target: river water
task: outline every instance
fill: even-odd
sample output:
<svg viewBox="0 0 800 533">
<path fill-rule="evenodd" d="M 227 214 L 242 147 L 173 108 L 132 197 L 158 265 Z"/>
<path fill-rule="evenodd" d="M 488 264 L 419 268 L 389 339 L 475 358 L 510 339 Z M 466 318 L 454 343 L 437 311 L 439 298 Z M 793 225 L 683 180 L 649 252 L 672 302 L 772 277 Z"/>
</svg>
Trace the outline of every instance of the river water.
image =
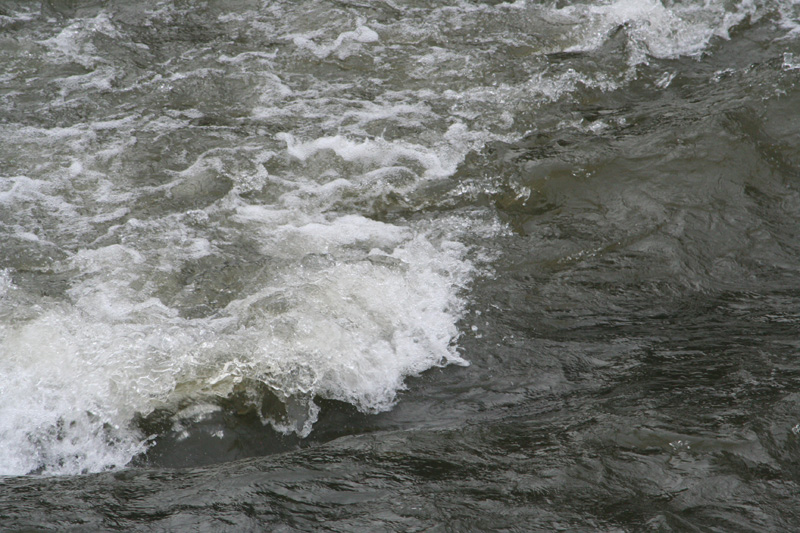
<svg viewBox="0 0 800 533">
<path fill-rule="evenodd" d="M 0 524 L 8 531 L 552 531 L 781 531 L 798 527 L 800 481 L 800 4 L 790 0 L 329 1 L 44 0 L 0 2 Z"/>
</svg>

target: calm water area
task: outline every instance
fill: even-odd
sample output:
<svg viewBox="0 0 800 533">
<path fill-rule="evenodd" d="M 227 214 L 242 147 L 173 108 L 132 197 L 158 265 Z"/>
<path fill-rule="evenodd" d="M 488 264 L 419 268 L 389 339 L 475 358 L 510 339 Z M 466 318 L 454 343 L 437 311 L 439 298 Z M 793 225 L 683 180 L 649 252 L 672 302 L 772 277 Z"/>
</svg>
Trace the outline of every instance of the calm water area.
<svg viewBox="0 0 800 533">
<path fill-rule="evenodd" d="M 442 531 L 764 532 L 796 530 L 800 521 L 800 4 L 792 0 L 442 0 L 42 0 L 0 0 L 0 531 Z"/>
</svg>

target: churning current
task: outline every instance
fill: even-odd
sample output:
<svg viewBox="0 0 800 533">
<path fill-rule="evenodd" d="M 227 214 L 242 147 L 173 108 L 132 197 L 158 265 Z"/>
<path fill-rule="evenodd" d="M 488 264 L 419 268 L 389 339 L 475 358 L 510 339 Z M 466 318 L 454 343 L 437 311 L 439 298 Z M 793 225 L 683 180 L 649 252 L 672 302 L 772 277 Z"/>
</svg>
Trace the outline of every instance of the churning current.
<svg viewBox="0 0 800 533">
<path fill-rule="evenodd" d="M 800 122 L 800 5 L 791 0 L 375 1 L 276 1 L 45 0 L 0 2 L 0 522 L 10 530 L 451 531 L 741 531 L 792 530 L 800 516 Z"/>
</svg>

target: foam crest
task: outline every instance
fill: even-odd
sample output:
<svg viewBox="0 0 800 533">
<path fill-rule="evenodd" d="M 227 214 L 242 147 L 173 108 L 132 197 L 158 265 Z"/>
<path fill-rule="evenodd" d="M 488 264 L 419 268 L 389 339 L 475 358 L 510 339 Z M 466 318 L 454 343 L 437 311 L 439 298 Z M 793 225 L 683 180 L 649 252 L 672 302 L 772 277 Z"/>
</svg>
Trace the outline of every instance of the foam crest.
<svg viewBox="0 0 800 533">
<path fill-rule="evenodd" d="M 278 134 L 277 138 L 287 143 L 287 152 L 292 156 L 304 162 L 318 153 L 329 150 L 347 162 L 359 162 L 366 165 L 376 167 L 390 167 L 400 165 L 404 163 L 418 163 L 424 170 L 423 175 L 427 177 L 442 177 L 452 174 L 458 161 L 453 158 L 443 158 L 441 154 L 424 147 L 401 142 L 395 142 L 391 143 L 380 139 L 355 142 L 343 136 L 322 137 L 308 142 L 298 142 L 289 133 Z"/>
<path fill-rule="evenodd" d="M 353 30 L 340 33 L 334 41 L 328 44 L 320 45 L 316 44 L 309 35 L 290 35 L 288 36 L 298 48 L 310 50 L 318 59 L 325 59 L 334 53 L 338 59 L 343 60 L 354 54 L 358 53 L 364 44 L 374 43 L 380 40 L 379 35 L 361 21 L 357 27 Z"/>
<path fill-rule="evenodd" d="M 0 407 L 0 433 L 10 452 L 0 457 L 0 472 L 74 473 L 123 466 L 147 447 L 147 439 L 133 421 L 160 408 L 178 412 L 178 406 L 228 396 L 235 390 L 245 390 L 260 410 L 258 384 L 265 385 L 287 405 L 283 413 L 262 412 L 262 418 L 280 430 L 308 435 L 318 414 L 315 396 L 346 401 L 369 413 L 391 408 L 406 379 L 435 365 L 466 364 L 455 348 L 456 324 L 466 305 L 461 292 L 474 274 L 468 248 L 458 242 L 459 235 L 471 231 L 452 219 L 436 224 L 395 225 L 358 215 L 284 209 L 300 198 L 291 190 L 277 205 L 247 203 L 233 193 L 209 209 L 145 220 L 131 218 L 109 230 L 120 243 L 80 249 L 56 267 L 56 272 L 74 272 L 64 300 L 51 302 L 20 321 L 4 321 L 0 333 L 0 352 L 11 355 L 2 361 L 2 372 L 11 377 L 2 384 L 2 396 L 18 399 Z M 384 143 L 359 143 L 333 137 L 300 144 L 286 137 L 299 162 L 326 151 L 366 167 L 366 177 L 408 153 L 429 166 L 435 176 L 444 166 L 431 150 L 421 159 L 417 151 Z M 205 285 L 187 284 L 184 273 L 207 261 L 212 266 L 229 242 L 208 232 L 220 220 L 259 247 L 224 261 L 244 262 L 231 289 L 225 280 L 209 278 Z M 2 271 L 0 297 L 7 308 L 29 307 L 32 301 L 13 285 L 13 270 Z M 199 294 L 231 294 L 209 314 L 185 315 L 186 304 Z M 7 192 L 38 191 L 38 183 L 21 178 Z M 338 194 L 321 186 L 316 195 Z M 458 130 L 450 134 L 453 142 L 465 132 Z M 267 258 L 269 269 L 258 265 Z M 69 167 L 79 174 L 82 166 Z"/>
<path fill-rule="evenodd" d="M 681 56 L 697 56 L 707 48 L 712 37 L 727 38 L 731 28 L 756 12 L 755 3 L 746 0 L 732 4 L 727 2 L 706 2 L 702 5 L 691 3 L 671 3 L 667 6 L 659 0 L 619 0 L 596 5 L 575 5 L 562 8 L 558 12 L 579 23 L 574 33 L 580 41 L 566 51 L 585 51 L 597 49 L 611 37 L 618 28 L 625 28 L 630 46 L 628 53 L 628 62 L 633 65 L 649 62 L 647 56 L 661 58 L 673 58 Z"/>
<path fill-rule="evenodd" d="M 134 454 L 144 451 L 143 437 L 128 427 L 135 407 L 117 395 L 129 384 L 119 378 L 113 346 L 121 342 L 121 338 L 109 338 L 120 331 L 108 331 L 108 324 L 99 324 L 82 321 L 70 309 L 57 309 L 44 313 L 35 319 L 17 327 L 3 325 L 0 331 L 0 352 L 4 353 L 0 366 L 5 377 L 0 384 L 0 393 L 4 399 L 0 412 L 0 437 L 4 444 L 0 457 L 0 467 L 5 474 L 25 474 L 33 471 L 56 474 L 73 474 L 125 465 Z M 112 350 L 109 354 L 103 353 L 103 348 Z"/>
<path fill-rule="evenodd" d="M 312 400 L 318 396 L 350 402 L 365 411 L 376 412 L 392 407 L 406 377 L 446 363 L 466 364 L 451 342 L 459 335 L 454 324 L 465 306 L 457 290 L 468 282 L 472 267 L 465 259 L 466 248 L 454 242 L 432 240 L 420 231 L 388 225 L 353 215 L 299 226 L 259 228 L 274 237 L 273 245 L 265 241 L 265 252 L 275 253 L 274 243 L 283 242 L 283 253 L 295 254 L 269 282 L 230 304 L 215 318 L 184 319 L 146 290 L 132 288 L 152 273 L 142 253 L 119 245 L 79 253 L 69 266 L 81 270 L 83 281 L 70 289 L 72 305 L 59 305 L 22 324 L 2 326 L 0 350 L 7 355 L 2 362 L 3 380 L 0 391 L 7 400 L 0 408 L 0 433 L 8 453 L 0 457 L 0 469 L 6 473 L 75 473 L 121 466 L 146 448 L 146 438 L 131 424 L 135 416 L 192 401 L 226 395 L 242 383 L 263 383 L 295 410 L 288 418 L 264 412 L 263 417 L 281 430 L 309 434 L 318 410 Z M 248 218 L 254 229 L 266 221 L 250 214 Z M 7 272 L 3 277 L 4 296 L 12 289 Z"/>
<path fill-rule="evenodd" d="M 230 376 L 257 376 L 286 398 L 295 397 L 309 401 L 316 395 L 346 401 L 370 412 L 388 409 L 393 404 L 406 376 L 417 374 L 432 366 L 453 363 L 465 364 L 451 343 L 459 334 L 454 324 L 465 306 L 456 289 L 468 282 L 472 267 L 465 259 L 465 248 L 448 242 L 434 243 L 422 234 L 351 216 L 325 223 L 292 228 L 277 228 L 279 240 L 290 239 L 292 250 L 331 250 L 328 254 L 309 253 L 300 259 L 300 269 L 244 299 L 229 305 L 235 315 L 248 318 L 248 326 L 238 333 L 240 338 L 249 340 L 255 348 L 250 359 Z M 339 247 L 359 243 L 359 252 Z M 306 434 L 310 427 L 296 427 L 301 434 Z"/>
<path fill-rule="evenodd" d="M 330 61 L 352 58 L 348 65 L 357 68 L 382 62 L 391 32 L 387 26 L 339 12 L 337 22 L 308 32 L 313 23 L 298 25 L 293 34 L 281 16 L 270 23 L 279 42 L 248 50 L 249 38 L 207 47 L 206 28 L 180 27 L 188 33 L 161 37 L 176 24 L 177 10 L 162 12 L 53 19 L 34 42 L 43 71 L 55 73 L 41 85 L 56 99 L 36 108 L 53 112 L 53 121 L 6 122 L 1 131 L 13 142 L 0 150 L 19 167 L 0 183 L 0 228 L 22 253 L 3 264 L 0 273 L 0 370 L 2 374 L 0 416 L 0 473 L 70 474 L 121 467 L 150 446 L 141 421 L 165 413 L 175 423 L 242 400 L 277 430 L 308 435 L 319 412 L 317 398 L 341 400 L 371 414 L 393 407 L 408 378 L 437 365 L 467 364 L 455 346 L 478 253 L 462 242 L 500 229 L 484 219 L 435 212 L 404 218 L 413 202 L 435 202 L 437 198 L 413 199 L 420 188 L 453 175 L 468 153 L 493 137 L 466 115 L 450 115 L 450 103 L 470 93 L 437 94 L 432 89 L 399 91 L 390 71 L 373 69 L 375 98 L 365 96 L 330 76 Z M 264 402 L 266 391 L 283 402 Z"/>
<path fill-rule="evenodd" d="M 57 35 L 39 42 L 50 49 L 50 53 L 54 61 L 73 61 L 87 67 L 93 67 L 104 62 L 91 39 L 94 34 L 101 34 L 112 39 L 122 37 L 111 21 L 107 12 L 102 12 L 91 19 L 81 19 L 67 26 Z"/>
<path fill-rule="evenodd" d="M 778 3 L 777 9 L 779 14 L 779 23 L 781 27 L 788 31 L 788 32 L 784 39 L 789 39 L 796 38 L 800 33 L 800 6 L 796 1 L 789 0 Z"/>
</svg>

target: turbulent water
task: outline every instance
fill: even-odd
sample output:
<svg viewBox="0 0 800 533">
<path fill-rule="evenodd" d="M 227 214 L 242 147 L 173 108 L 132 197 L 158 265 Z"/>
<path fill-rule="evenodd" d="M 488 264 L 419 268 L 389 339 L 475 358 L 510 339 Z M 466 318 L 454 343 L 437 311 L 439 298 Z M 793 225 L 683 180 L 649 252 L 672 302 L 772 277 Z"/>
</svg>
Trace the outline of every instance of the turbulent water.
<svg viewBox="0 0 800 533">
<path fill-rule="evenodd" d="M 800 5 L 791 0 L 325 1 L 44 0 L 0 2 L 0 522 L 2 530 L 327 531 L 780 531 L 798 527 L 800 485 Z"/>
</svg>

